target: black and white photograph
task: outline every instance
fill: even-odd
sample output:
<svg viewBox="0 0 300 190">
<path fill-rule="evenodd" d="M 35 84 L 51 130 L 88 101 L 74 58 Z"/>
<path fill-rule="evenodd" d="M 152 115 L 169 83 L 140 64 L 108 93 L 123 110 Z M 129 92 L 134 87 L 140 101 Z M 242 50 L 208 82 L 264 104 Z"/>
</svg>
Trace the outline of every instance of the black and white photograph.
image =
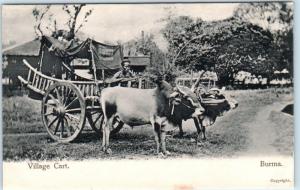
<svg viewBox="0 0 300 190">
<path fill-rule="evenodd" d="M 3 149 L 3 188 L 8 189 L 167 189 L 183 190 L 220 188 L 294 188 L 294 95 L 293 27 L 294 3 L 290 1 L 258 1 L 260 2 L 180 3 L 47 4 L 2 4 L 2 117 Z"/>
</svg>

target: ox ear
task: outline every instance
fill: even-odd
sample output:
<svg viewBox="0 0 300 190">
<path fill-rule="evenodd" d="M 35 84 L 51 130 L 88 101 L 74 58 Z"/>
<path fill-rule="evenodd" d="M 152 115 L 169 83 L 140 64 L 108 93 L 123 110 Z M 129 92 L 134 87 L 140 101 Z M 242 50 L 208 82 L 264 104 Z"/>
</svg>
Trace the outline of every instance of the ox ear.
<svg viewBox="0 0 300 190">
<path fill-rule="evenodd" d="M 191 97 L 187 97 L 187 99 L 191 104 L 193 107 L 197 107 L 199 105 L 195 102 L 194 101 Z"/>
<path fill-rule="evenodd" d="M 179 105 L 181 102 L 181 98 L 177 98 L 179 97 L 175 98 L 171 101 L 173 105 Z"/>
<path fill-rule="evenodd" d="M 221 94 L 225 94 L 224 93 L 226 89 L 227 88 L 223 86 L 221 90 L 220 91 Z"/>
<path fill-rule="evenodd" d="M 169 98 L 177 98 L 175 97 L 179 96 L 179 92 L 175 91 L 169 95 Z"/>
<path fill-rule="evenodd" d="M 178 91 L 181 95 L 182 94 L 183 97 L 187 97 L 189 95 L 184 91 L 184 87 L 181 87 L 177 86 Z"/>
</svg>

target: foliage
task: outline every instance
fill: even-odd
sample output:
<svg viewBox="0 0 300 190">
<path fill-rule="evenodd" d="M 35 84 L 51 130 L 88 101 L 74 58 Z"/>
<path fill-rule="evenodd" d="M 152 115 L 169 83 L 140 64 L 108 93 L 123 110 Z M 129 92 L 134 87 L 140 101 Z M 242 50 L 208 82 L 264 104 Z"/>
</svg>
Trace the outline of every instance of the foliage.
<svg viewBox="0 0 300 190">
<path fill-rule="evenodd" d="M 178 49 L 182 47 L 186 41 L 190 40 L 193 37 L 188 33 L 187 29 L 191 27 L 193 25 L 193 21 L 190 17 L 186 16 L 178 16 L 180 17 L 175 17 L 173 18 L 169 17 L 164 20 L 167 21 L 165 27 L 161 30 L 161 34 L 162 32 L 164 38 L 168 41 L 169 46 L 168 47 L 168 57 L 171 62 L 175 57 L 178 50 Z"/>
<path fill-rule="evenodd" d="M 231 83 L 233 80 L 233 75 L 240 70 L 247 71 L 257 75 L 270 76 L 276 70 L 281 70 L 287 67 L 291 74 L 293 65 L 292 61 L 293 43 L 292 26 L 293 17 L 292 8 L 292 3 L 280 3 L 268 2 L 266 3 L 241 3 L 234 12 L 234 16 L 225 20 L 215 21 L 204 21 L 201 19 L 193 19 L 187 16 L 178 16 L 168 17 L 163 20 L 167 22 L 161 32 L 168 43 L 168 60 L 178 67 L 191 70 L 210 69 L 214 67 L 222 83 Z M 276 26 L 281 26 L 279 31 L 273 30 Z"/>
<path fill-rule="evenodd" d="M 293 70 L 293 31 L 292 29 L 287 32 L 288 33 L 283 34 L 282 32 L 278 31 L 275 33 L 276 37 L 276 45 L 278 52 L 277 50 L 279 57 L 279 63 L 281 64 L 275 65 L 275 67 L 277 70 L 281 70 L 285 68 L 287 68 L 291 75 L 292 78 Z"/>
<path fill-rule="evenodd" d="M 277 51 L 279 61 L 274 65 L 274 69 L 279 70 L 286 68 L 293 74 L 293 2 L 265 2 L 263 3 L 241 3 L 235 11 L 234 16 L 239 19 L 249 21 L 247 22 L 256 23 L 259 25 L 264 27 L 272 32 L 274 37 L 274 41 Z"/>
<path fill-rule="evenodd" d="M 234 13 L 234 17 L 238 18 L 244 21 L 252 22 L 265 27 L 270 30 L 275 29 L 280 25 L 281 25 L 281 27 L 276 29 L 278 29 L 286 31 L 288 31 L 292 28 L 293 16 L 293 12 L 292 8 L 293 4 L 291 1 L 290 3 L 284 2 L 254 2 L 250 3 L 241 3 L 235 11 Z"/>
<path fill-rule="evenodd" d="M 69 36 L 72 40 L 74 38 L 76 33 L 83 27 L 84 23 L 85 23 L 89 20 L 87 19 L 92 13 L 92 9 L 89 10 L 84 13 L 84 17 L 81 23 L 79 25 L 78 22 L 78 16 L 80 13 L 82 9 L 85 5 L 86 4 L 82 4 L 78 5 L 63 5 L 62 9 L 67 13 L 69 18 L 68 17 L 67 25 L 69 28 Z M 79 26 L 76 28 L 77 24 Z"/>
<path fill-rule="evenodd" d="M 67 21 L 61 19 L 55 18 L 53 13 L 51 13 L 51 5 L 43 6 L 45 5 L 40 5 L 33 8 L 32 13 L 35 19 L 35 23 L 34 27 L 35 31 L 37 37 L 47 34 L 48 36 L 49 34 L 57 38 L 61 36 L 67 40 L 74 39 L 77 34 L 87 21 L 88 21 L 88 17 L 92 14 L 93 10 L 92 9 L 86 10 L 82 10 L 85 4 L 81 4 L 77 5 L 62 5 L 62 11 L 67 14 Z M 58 28 L 59 21 L 63 25 L 67 26 L 67 28 Z M 79 16 L 83 14 L 80 18 Z"/>
<path fill-rule="evenodd" d="M 175 24 L 175 27 L 166 26 L 169 28 L 167 29 L 174 28 L 173 35 L 165 36 L 169 43 L 169 49 L 173 52 L 174 62 L 177 66 L 194 70 L 198 70 L 203 69 L 207 70 L 211 67 L 215 67 L 217 73 L 221 81 L 228 82 L 233 81 L 233 75 L 241 69 L 257 74 L 262 74 L 266 75 L 272 72 L 272 62 L 275 61 L 274 51 L 275 51 L 272 34 L 260 27 L 234 18 L 230 18 L 226 20 L 210 22 L 206 22 L 200 19 L 193 22 L 191 19 L 179 17 L 174 22 L 170 22 L 170 24 Z M 181 28 L 177 26 L 178 19 L 187 21 Z M 180 28 L 183 31 L 179 33 L 175 32 Z"/>
</svg>

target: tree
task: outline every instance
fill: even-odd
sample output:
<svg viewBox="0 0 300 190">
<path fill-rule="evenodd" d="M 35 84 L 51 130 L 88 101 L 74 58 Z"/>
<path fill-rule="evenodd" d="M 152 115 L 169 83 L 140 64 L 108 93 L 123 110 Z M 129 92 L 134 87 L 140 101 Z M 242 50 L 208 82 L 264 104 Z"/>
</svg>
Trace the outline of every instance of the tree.
<svg viewBox="0 0 300 190">
<path fill-rule="evenodd" d="M 279 62 L 274 66 L 274 70 L 281 70 L 286 67 L 292 74 L 293 72 L 293 2 L 266 2 L 262 3 L 241 3 L 235 11 L 234 17 L 239 19 L 253 23 L 256 23 L 264 27 L 272 32 L 274 37 L 274 42 L 276 46 Z"/>
<path fill-rule="evenodd" d="M 184 43 L 192 38 L 187 29 L 191 27 L 194 23 L 193 19 L 187 16 L 179 16 L 172 18 L 168 17 L 165 21 L 167 21 L 166 25 L 165 26 L 160 32 L 164 35 L 163 36 L 167 41 L 169 45 L 168 47 L 168 51 L 167 58 L 168 56 L 170 63 L 174 59 L 176 55 L 178 50 L 184 45 Z"/>
<path fill-rule="evenodd" d="M 67 22 L 67 26 L 69 27 L 69 39 L 66 40 L 69 40 L 74 38 L 76 33 L 83 27 L 84 23 L 85 23 L 89 20 L 87 19 L 92 13 L 92 9 L 89 10 L 84 13 L 84 17 L 80 24 L 79 22 L 78 24 L 78 17 L 83 7 L 87 5 L 83 4 L 79 4 L 81 5 L 63 5 L 62 9 L 68 14 L 69 18 Z"/>
<path fill-rule="evenodd" d="M 276 63 L 276 57 L 272 34 L 268 31 L 254 24 L 234 18 L 230 18 L 225 20 L 219 21 L 207 22 L 200 19 L 194 22 L 190 21 L 189 25 L 185 24 L 181 27 L 176 24 L 176 28 L 182 28 L 183 32 L 174 35 L 169 38 L 165 36 L 169 42 L 170 49 L 180 53 L 175 62 L 175 65 L 184 68 L 189 68 L 194 70 L 207 69 L 214 66 L 222 84 L 227 84 L 233 81 L 234 74 L 240 70 L 250 71 L 253 73 L 267 75 L 272 72 L 272 66 L 275 61 Z M 171 24 L 176 22 L 170 22 Z"/>
<path fill-rule="evenodd" d="M 293 16 L 293 3 L 291 2 L 254 2 L 252 3 L 241 3 L 234 12 L 234 17 L 249 22 L 260 25 L 261 27 L 265 27 L 265 29 L 272 30 L 282 30 L 287 32 L 288 31 L 292 28 Z M 282 26 L 278 27 L 278 24 Z"/>
<path fill-rule="evenodd" d="M 76 35 L 88 20 L 88 18 L 92 13 L 93 9 L 85 10 L 83 12 L 83 7 L 87 6 L 84 4 L 80 4 L 78 5 L 62 5 L 62 11 L 64 11 L 68 16 L 68 17 L 67 21 L 66 21 L 59 19 L 54 18 L 54 14 L 52 13 L 51 12 L 51 5 L 43 6 L 44 5 L 37 6 L 33 9 L 32 13 L 36 21 L 34 26 L 35 32 L 37 37 L 47 34 L 47 35 L 51 35 L 58 38 L 60 36 L 62 36 L 68 40 L 74 39 Z M 67 28 L 58 28 L 58 20 L 62 26 L 66 24 Z"/>
<path fill-rule="evenodd" d="M 42 24 L 44 19 L 45 15 L 49 12 L 51 5 L 46 5 L 48 6 L 37 6 L 33 8 L 32 13 L 35 19 L 34 30 L 37 37 L 44 35 L 43 29 L 41 27 Z M 51 16 L 47 17 L 51 19 Z"/>
</svg>

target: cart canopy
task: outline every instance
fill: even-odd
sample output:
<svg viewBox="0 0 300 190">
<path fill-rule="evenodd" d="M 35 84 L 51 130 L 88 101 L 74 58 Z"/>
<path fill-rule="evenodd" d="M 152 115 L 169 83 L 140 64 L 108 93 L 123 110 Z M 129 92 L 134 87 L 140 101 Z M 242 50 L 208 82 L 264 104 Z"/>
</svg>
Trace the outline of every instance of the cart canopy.
<svg viewBox="0 0 300 190">
<path fill-rule="evenodd" d="M 86 59 L 90 60 L 91 64 L 91 69 L 103 69 L 105 70 L 118 69 L 122 66 L 120 64 L 123 58 L 121 47 L 120 45 L 109 45 L 101 43 L 91 39 L 88 39 L 81 43 L 76 43 L 73 41 L 61 41 L 52 37 L 43 36 L 41 40 L 41 49 L 40 54 L 43 64 L 43 68 L 47 63 L 53 66 L 52 64 L 56 63 L 60 60 L 66 64 L 70 63 L 74 59 L 80 58 L 81 59 Z"/>
</svg>

